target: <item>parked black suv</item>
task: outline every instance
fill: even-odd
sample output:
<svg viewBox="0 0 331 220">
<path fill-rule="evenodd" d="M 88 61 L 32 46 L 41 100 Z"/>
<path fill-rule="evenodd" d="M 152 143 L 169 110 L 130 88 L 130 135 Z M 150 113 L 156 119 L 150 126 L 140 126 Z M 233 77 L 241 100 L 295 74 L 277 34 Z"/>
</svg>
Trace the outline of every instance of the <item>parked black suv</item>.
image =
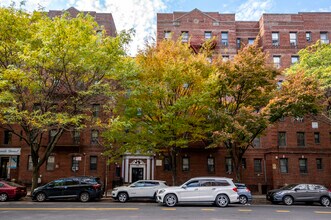
<svg viewBox="0 0 331 220">
<path fill-rule="evenodd" d="M 78 199 L 82 202 L 86 202 L 93 199 L 98 199 L 102 198 L 103 194 L 103 185 L 99 177 L 93 177 L 83 176 L 81 177 L 75 177 L 63 178 L 55 180 L 42 186 L 35 189 L 32 194 L 32 199 L 40 202 L 44 201 L 48 199 L 71 199 L 73 198 Z"/>
</svg>

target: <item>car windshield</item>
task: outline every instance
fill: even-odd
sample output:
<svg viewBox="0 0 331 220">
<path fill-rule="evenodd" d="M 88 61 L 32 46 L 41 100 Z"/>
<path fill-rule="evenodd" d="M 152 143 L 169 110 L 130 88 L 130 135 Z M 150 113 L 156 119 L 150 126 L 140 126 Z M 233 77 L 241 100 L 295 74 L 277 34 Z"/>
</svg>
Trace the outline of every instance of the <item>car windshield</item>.
<svg viewBox="0 0 331 220">
<path fill-rule="evenodd" d="M 280 189 L 286 190 L 290 190 L 297 186 L 297 184 L 292 184 L 285 186 Z"/>
<path fill-rule="evenodd" d="M 16 187 L 22 187 L 22 186 L 13 182 L 8 182 L 6 181 L 4 182 L 11 186 Z"/>
</svg>

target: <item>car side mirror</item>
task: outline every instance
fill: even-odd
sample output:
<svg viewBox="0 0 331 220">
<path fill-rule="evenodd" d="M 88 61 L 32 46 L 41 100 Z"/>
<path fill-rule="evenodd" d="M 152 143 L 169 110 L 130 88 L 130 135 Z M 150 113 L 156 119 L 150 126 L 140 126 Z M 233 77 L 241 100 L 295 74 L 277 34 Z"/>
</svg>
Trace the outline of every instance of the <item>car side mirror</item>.
<svg viewBox="0 0 331 220">
<path fill-rule="evenodd" d="M 294 191 L 296 191 L 301 190 L 299 188 L 295 188 Z"/>
<path fill-rule="evenodd" d="M 187 185 L 183 185 L 182 188 L 185 189 L 187 188 Z"/>
</svg>

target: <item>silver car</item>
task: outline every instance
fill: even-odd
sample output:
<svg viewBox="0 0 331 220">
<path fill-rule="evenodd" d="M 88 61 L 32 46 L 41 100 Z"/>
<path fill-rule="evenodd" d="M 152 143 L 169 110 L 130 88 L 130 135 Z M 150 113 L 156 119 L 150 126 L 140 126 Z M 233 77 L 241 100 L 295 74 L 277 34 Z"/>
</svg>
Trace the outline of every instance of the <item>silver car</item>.
<svg viewBox="0 0 331 220">
<path fill-rule="evenodd" d="M 225 207 L 229 204 L 239 202 L 239 196 L 237 192 L 237 188 L 233 183 L 232 179 L 228 178 L 220 177 L 197 177 L 189 180 L 181 186 L 177 187 L 170 187 L 158 190 L 156 196 L 157 202 L 165 205 L 171 207 L 176 205 L 179 203 L 196 203 L 200 204 L 204 203 L 211 204 L 215 204 L 220 207 Z"/>
<path fill-rule="evenodd" d="M 306 202 L 307 204 L 311 204 L 315 202 L 317 202 L 321 203 L 321 205 L 325 206 L 329 206 L 330 205 L 331 197 L 331 191 L 329 190 L 324 186 L 316 184 L 292 184 L 283 187 L 279 189 L 268 191 L 267 196 L 266 194 L 267 199 L 273 203 L 277 203 L 282 202 L 287 205 L 291 205 L 295 202 Z"/>
<path fill-rule="evenodd" d="M 166 183 L 165 181 L 153 180 L 140 180 L 136 182 L 135 182 L 128 186 L 123 186 L 114 188 L 112 192 L 112 198 L 119 201 L 124 203 L 125 202 L 130 199 L 139 198 L 149 198 L 155 200 L 156 196 L 156 192 L 158 189 L 167 187 Z"/>
</svg>

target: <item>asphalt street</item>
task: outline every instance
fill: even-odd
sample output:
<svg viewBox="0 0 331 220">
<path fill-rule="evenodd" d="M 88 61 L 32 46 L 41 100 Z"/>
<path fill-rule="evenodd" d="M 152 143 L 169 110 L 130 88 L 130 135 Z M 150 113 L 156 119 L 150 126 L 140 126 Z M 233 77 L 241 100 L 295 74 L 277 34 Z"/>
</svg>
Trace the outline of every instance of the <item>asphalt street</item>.
<svg viewBox="0 0 331 220">
<path fill-rule="evenodd" d="M 331 208 L 318 205 L 318 204 L 310 206 L 304 205 L 295 205 L 291 206 L 264 204 L 241 205 L 237 204 L 232 204 L 228 207 L 224 208 L 219 208 L 214 206 L 188 205 L 181 205 L 173 208 L 169 208 L 153 202 L 128 202 L 123 204 L 118 202 L 110 202 L 110 200 L 103 200 L 100 202 L 92 202 L 84 203 L 73 201 L 50 201 L 41 203 L 24 200 L 26 201 L 12 201 L 0 203 L 0 220 L 14 219 L 25 220 L 35 219 L 44 220 L 57 220 L 61 219 L 80 220 L 90 219 L 97 220 L 103 220 L 107 219 L 116 220 L 125 220 L 136 219 L 150 220 L 155 219 L 159 220 L 164 219 L 168 220 L 187 219 L 193 220 L 193 219 L 216 220 L 220 219 L 224 220 L 245 219 L 263 220 L 274 219 L 280 220 L 285 219 L 298 219 L 302 220 L 321 219 L 331 219 Z"/>
</svg>

